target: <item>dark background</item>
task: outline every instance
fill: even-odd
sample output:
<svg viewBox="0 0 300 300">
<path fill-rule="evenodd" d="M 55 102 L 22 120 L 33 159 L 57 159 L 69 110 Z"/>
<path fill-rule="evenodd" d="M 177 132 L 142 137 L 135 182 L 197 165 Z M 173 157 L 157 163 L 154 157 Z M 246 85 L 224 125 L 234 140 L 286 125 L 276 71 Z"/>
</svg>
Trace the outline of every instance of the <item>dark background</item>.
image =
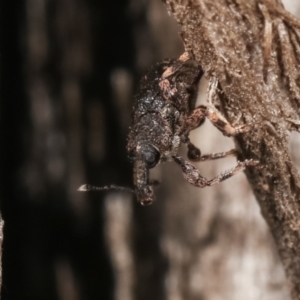
<svg viewBox="0 0 300 300">
<path fill-rule="evenodd" d="M 154 5 L 147 1 L 130 1 L 54 0 L 1 1 L 1 91 L 0 104 L 1 144 L 1 212 L 5 222 L 3 250 L 3 276 L 2 299 L 45 299 L 112 299 L 115 283 L 110 259 L 105 240 L 103 200 L 109 193 L 98 193 L 82 194 L 76 191 L 79 185 L 87 182 L 100 185 L 113 183 L 132 187 L 132 171 L 126 153 L 126 136 L 130 122 L 132 95 L 140 76 L 150 64 L 165 56 L 154 40 L 155 35 L 149 25 L 149 5 Z M 145 222 L 141 208 L 134 204 L 134 222 Z M 179 38 L 176 44 L 170 45 L 171 55 L 179 53 Z M 158 2 L 159 8 L 166 15 L 163 5 Z M 161 34 L 166 32 L 166 28 L 160 28 Z M 177 38 L 175 30 L 173 39 Z M 147 239 L 137 243 L 144 243 Z"/>
</svg>

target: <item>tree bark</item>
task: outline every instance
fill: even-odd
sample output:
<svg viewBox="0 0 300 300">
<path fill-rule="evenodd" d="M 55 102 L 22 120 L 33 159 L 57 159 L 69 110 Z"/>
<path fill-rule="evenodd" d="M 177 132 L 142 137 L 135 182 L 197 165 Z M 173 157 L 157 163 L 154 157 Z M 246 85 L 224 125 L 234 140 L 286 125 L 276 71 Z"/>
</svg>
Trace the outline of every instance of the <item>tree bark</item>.
<svg viewBox="0 0 300 300">
<path fill-rule="evenodd" d="M 300 178 L 289 152 L 289 136 L 291 131 L 299 129 L 300 82 L 299 78 L 300 46 L 299 31 L 300 21 L 286 11 L 280 1 L 264 0 L 260 1 L 256 0 L 243 1 L 223 0 L 212 1 L 204 0 L 165 0 L 167 7 L 181 27 L 181 34 L 185 47 L 195 58 L 204 69 L 207 77 L 216 76 L 220 84 L 220 101 L 224 114 L 231 123 L 239 119 L 238 124 L 253 123 L 252 130 L 248 133 L 235 137 L 235 144 L 240 153 L 237 157 L 241 160 L 253 158 L 260 161 L 260 167 L 247 169 L 246 174 L 255 194 L 264 217 L 270 228 L 286 272 L 290 284 L 292 299 L 300 299 Z"/>
</svg>

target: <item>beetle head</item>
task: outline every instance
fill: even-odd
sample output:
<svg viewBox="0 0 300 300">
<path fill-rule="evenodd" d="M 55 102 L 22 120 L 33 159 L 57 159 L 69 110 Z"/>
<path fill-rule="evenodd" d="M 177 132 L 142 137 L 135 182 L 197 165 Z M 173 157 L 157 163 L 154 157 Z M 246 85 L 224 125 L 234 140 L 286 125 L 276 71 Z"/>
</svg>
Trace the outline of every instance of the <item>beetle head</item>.
<svg viewBox="0 0 300 300">
<path fill-rule="evenodd" d="M 160 154 L 158 150 L 152 145 L 148 143 L 144 143 L 137 146 L 133 154 L 132 158 L 134 162 L 134 182 L 135 190 L 137 197 L 138 201 L 143 205 L 148 205 L 153 203 L 154 199 L 153 183 L 149 179 L 149 169 L 153 168 L 160 160 Z"/>
</svg>

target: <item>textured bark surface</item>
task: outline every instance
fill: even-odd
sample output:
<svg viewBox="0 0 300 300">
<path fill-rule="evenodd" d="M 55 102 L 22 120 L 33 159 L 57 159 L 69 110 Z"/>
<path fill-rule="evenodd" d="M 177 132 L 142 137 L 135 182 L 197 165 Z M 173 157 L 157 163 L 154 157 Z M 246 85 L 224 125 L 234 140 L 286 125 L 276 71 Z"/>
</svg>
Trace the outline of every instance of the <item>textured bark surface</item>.
<svg viewBox="0 0 300 300">
<path fill-rule="evenodd" d="M 260 160 L 262 168 L 247 170 L 247 175 L 259 203 L 262 213 L 270 228 L 286 272 L 293 299 L 299 299 L 300 295 L 300 184 L 299 175 L 289 153 L 289 133 L 293 130 L 297 130 L 299 125 L 300 87 L 298 64 L 300 60 L 299 51 L 300 47 L 298 31 L 300 21 L 285 11 L 280 1 L 197 1 L 171 0 L 166 2 L 169 10 L 181 26 L 182 36 L 186 47 L 203 67 L 208 77 L 213 75 L 218 78 L 222 92 L 220 99 L 226 117 L 232 122 L 238 120 L 239 124 L 253 122 L 253 131 L 235 138 L 235 143 L 240 152 L 239 159 L 252 158 Z"/>
</svg>

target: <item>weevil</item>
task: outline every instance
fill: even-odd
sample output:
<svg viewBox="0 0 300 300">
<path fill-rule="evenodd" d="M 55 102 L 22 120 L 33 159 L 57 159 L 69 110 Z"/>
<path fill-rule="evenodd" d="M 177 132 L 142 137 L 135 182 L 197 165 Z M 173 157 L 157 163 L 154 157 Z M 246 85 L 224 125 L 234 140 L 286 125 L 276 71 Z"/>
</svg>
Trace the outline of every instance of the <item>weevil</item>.
<svg viewBox="0 0 300 300">
<path fill-rule="evenodd" d="M 203 75 L 203 70 L 195 60 L 191 59 L 188 53 L 184 53 L 177 59 L 168 59 L 154 65 L 142 78 L 135 99 L 132 116 L 132 125 L 129 131 L 127 147 L 127 151 L 130 159 L 133 163 L 134 190 L 116 186 L 99 187 L 88 185 L 84 185 L 79 188 L 80 191 L 101 190 L 106 190 L 110 189 L 130 191 L 136 194 L 138 202 L 142 205 L 152 204 L 154 200 L 154 193 L 153 186 L 159 182 L 149 179 L 149 170 L 159 163 L 174 160 L 181 168 L 185 179 L 194 186 L 202 188 L 207 186 L 211 186 L 229 178 L 249 166 L 254 166 L 259 163 L 252 159 L 237 163 L 235 167 L 210 180 L 200 175 L 198 169 L 178 155 L 178 149 L 181 144 L 187 144 L 189 160 L 197 162 L 212 159 L 217 159 L 236 154 L 235 149 L 225 152 L 202 155 L 199 149 L 190 142 L 189 135 L 190 131 L 202 125 L 206 118 L 226 136 L 233 136 L 250 130 L 252 124 L 245 124 L 238 126 L 232 126 L 213 104 L 213 98 L 216 94 L 218 82 L 215 77 L 211 77 L 208 90 L 208 104 L 195 107 L 198 83 Z"/>
</svg>

